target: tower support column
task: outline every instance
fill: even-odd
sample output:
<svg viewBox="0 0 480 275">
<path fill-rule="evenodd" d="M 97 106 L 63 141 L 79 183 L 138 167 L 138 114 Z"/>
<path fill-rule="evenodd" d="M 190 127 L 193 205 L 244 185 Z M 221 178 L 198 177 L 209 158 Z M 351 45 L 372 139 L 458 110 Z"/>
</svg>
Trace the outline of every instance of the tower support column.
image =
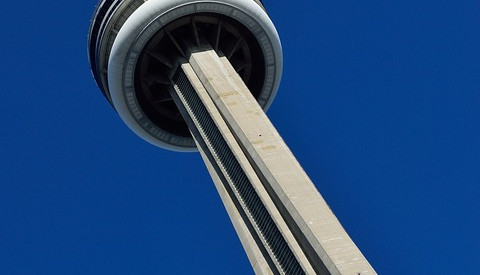
<svg viewBox="0 0 480 275">
<path fill-rule="evenodd" d="M 173 97 L 188 125 L 195 139 L 245 249 L 252 265 L 257 273 L 292 274 L 377 274 L 345 231 L 322 197 L 282 139 L 242 80 L 225 57 L 219 57 L 214 50 L 206 49 L 190 53 L 188 62 L 181 65 L 173 77 L 174 85 Z"/>
</svg>

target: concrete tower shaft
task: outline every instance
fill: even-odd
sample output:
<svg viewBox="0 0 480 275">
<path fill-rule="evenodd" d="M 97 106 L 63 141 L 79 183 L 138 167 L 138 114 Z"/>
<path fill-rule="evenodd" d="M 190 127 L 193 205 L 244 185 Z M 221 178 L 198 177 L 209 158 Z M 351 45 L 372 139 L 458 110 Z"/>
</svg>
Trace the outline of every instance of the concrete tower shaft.
<svg viewBox="0 0 480 275">
<path fill-rule="evenodd" d="M 255 272 L 259 274 L 333 274 L 372 275 L 376 273 L 347 233 L 263 111 L 270 105 L 278 88 L 282 72 L 282 50 L 278 35 L 261 2 L 256 0 L 102 0 L 96 9 L 89 32 L 89 57 L 93 75 L 102 92 L 126 124 L 138 135 L 154 145 L 175 151 L 193 151 L 198 149 L 206 165 Z"/>
<path fill-rule="evenodd" d="M 188 62 L 184 62 L 174 75 L 174 90 L 172 94 L 191 130 L 203 158 L 254 269 L 257 274 L 335 274 L 370 275 L 377 274 L 348 235 L 298 162 L 258 104 L 247 87 L 226 58 L 218 55 L 211 48 L 192 49 Z"/>
<path fill-rule="evenodd" d="M 89 35 L 89 59 L 94 77 L 102 92 L 128 126 L 138 135 L 152 144 L 165 148 L 178 151 L 194 151 L 196 147 L 188 128 L 169 94 L 172 74 L 179 60 L 187 57 L 188 47 L 193 46 L 210 45 L 219 53 L 227 57 L 264 110 L 268 108 L 274 97 L 280 82 L 282 70 L 282 51 L 280 41 L 274 26 L 269 18 L 261 1 L 250 0 L 195 1 L 181 0 L 103 0 L 98 4 L 91 23 Z"/>
</svg>

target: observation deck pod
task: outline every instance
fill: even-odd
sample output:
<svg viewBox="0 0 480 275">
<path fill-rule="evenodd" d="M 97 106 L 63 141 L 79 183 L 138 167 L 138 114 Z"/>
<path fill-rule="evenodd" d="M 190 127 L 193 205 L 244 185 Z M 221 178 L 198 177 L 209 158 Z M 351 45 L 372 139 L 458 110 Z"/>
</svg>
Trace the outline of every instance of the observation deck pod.
<svg viewBox="0 0 480 275">
<path fill-rule="evenodd" d="M 265 111 L 274 99 L 280 82 L 282 71 L 282 49 L 276 29 L 267 14 L 261 1 L 255 0 L 189 1 L 185 0 L 101 0 L 97 6 L 90 26 L 88 44 L 89 57 L 92 73 L 101 91 L 130 129 L 142 138 L 159 147 L 177 151 L 196 151 L 196 146 L 188 128 L 170 94 L 173 73 L 181 60 L 188 59 L 189 49 L 195 46 L 209 45 L 220 55 L 226 57 Z"/>
</svg>

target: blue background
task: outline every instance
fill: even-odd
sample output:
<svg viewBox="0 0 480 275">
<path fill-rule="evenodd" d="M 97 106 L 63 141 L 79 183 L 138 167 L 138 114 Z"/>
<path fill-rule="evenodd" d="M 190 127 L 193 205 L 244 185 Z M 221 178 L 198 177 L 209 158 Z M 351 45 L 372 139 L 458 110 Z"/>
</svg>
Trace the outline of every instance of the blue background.
<svg viewBox="0 0 480 275">
<path fill-rule="evenodd" d="M 480 269 L 479 253 L 480 137 L 480 5 L 479 1 L 412 0 L 266 1 L 266 6 L 279 31 L 284 49 L 284 77 L 277 97 L 268 113 L 273 122 L 357 245 L 380 274 L 477 274 Z M 251 274 L 252 270 L 219 198 L 198 154 L 181 154 L 158 149 L 137 138 L 122 122 L 97 89 L 90 72 L 86 49 L 88 26 L 96 1 L 39 1 L 5 1 L 1 2 L 0 118 L 0 274 Z"/>
</svg>

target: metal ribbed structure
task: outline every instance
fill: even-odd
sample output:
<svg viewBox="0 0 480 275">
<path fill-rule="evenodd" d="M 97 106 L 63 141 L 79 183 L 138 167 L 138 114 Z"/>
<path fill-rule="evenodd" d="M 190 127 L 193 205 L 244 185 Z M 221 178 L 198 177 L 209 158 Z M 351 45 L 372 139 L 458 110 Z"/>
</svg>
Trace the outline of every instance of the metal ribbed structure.
<svg viewBox="0 0 480 275">
<path fill-rule="evenodd" d="M 235 190 L 238 195 L 238 201 L 246 215 L 249 216 L 253 227 L 257 228 L 260 233 L 258 237 L 264 240 L 274 257 L 272 260 L 278 263 L 282 270 L 280 272 L 286 274 L 305 274 L 302 268 L 264 205 L 246 175 L 212 118 L 183 71 L 180 67 L 174 75 L 173 80 L 177 91 L 187 104 L 183 107 L 190 110 L 194 117 L 185 120 L 196 120 L 199 124 L 198 131 L 204 134 L 204 142 L 208 143 L 213 150 L 213 153 L 219 161 L 218 165 L 225 171 Z M 203 137 L 200 136 L 196 137 L 197 141 Z M 188 112 L 182 112 L 183 115 Z"/>
</svg>

